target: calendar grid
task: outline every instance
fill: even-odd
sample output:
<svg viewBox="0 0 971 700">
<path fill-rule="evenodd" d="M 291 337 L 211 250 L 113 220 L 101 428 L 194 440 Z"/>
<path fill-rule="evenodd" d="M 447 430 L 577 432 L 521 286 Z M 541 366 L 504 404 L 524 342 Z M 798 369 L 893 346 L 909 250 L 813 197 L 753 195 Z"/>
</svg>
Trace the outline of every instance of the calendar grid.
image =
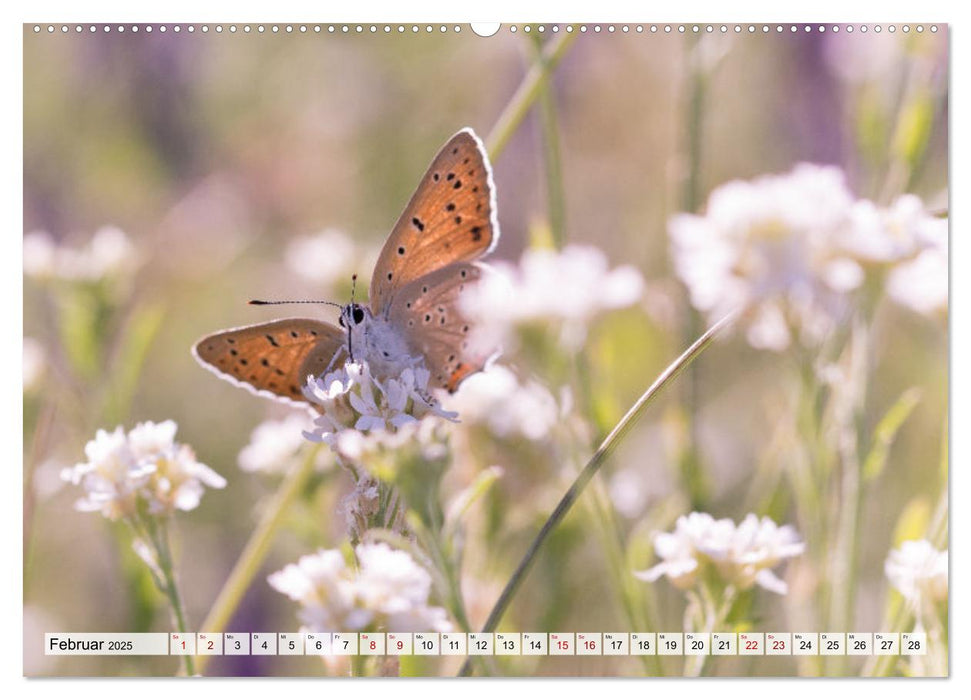
<svg viewBox="0 0 971 700">
<path fill-rule="evenodd" d="M 849 632 L 789 632 L 699 632 L 470 632 L 359 632 L 310 633 L 298 632 L 206 633 L 46 633 L 45 654 L 51 656 L 69 655 L 276 656 L 639 656 L 650 655 L 679 656 L 924 656 L 927 648 L 927 633 Z"/>
</svg>

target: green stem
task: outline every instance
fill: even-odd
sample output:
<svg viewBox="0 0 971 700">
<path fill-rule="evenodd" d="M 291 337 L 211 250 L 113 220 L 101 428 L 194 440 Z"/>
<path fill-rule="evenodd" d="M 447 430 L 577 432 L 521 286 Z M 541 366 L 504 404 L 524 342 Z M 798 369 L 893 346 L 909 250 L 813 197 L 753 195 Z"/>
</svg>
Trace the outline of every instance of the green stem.
<svg viewBox="0 0 971 700">
<path fill-rule="evenodd" d="M 169 544 L 167 521 L 164 519 L 158 520 L 147 514 L 139 523 L 137 519 L 131 523 L 137 535 L 147 539 L 154 548 L 157 556 L 158 572 L 152 571 L 156 584 L 168 599 L 171 607 L 177 631 L 184 635 L 187 631 L 183 605 L 176 580 L 173 561 Z M 196 674 L 192 655 L 185 655 L 183 659 L 186 675 L 190 677 Z"/>
<path fill-rule="evenodd" d="M 623 533 L 612 504 L 601 481 L 592 484 L 591 498 L 586 499 L 590 506 L 589 521 L 599 535 L 602 549 L 622 612 L 631 630 L 649 630 L 655 628 L 656 606 L 653 599 L 649 599 L 645 591 L 649 591 L 630 575 L 630 569 L 624 549 Z M 658 655 L 638 655 L 646 675 L 653 676 L 663 675 Z"/>
<path fill-rule="evenodd" d="M 583 492 L 586 486 L 642 415 L 646 409 L 669 384 L 705 350 L 719 332 L 733 320 L 734 315 L 729 315 L 718 322 L 702 335 L 676 360 L 664 370 L 647 390 L 635 403 L 607 436 L 562 498 L 537 535 L 506 585 L 481 631 L 489 633 L 494 631 L 536 559 L 541 548 L 550 534 L 563 519 Z M 471 670 L 471 657 L 468 657 L 460 670 L 459 675 L 468 676 Z"/>
<path fill-rule="evenodd" d="M 184 635 L 187 631 L 183 604 L 175 578 L 174 569 L 169 543 L 167 522 L 163 520 L 160 524 L 159 533 L 160 566 L 165 577 L 169 596 L 178 631 Z M 194 659 L 192 655 L 185 655 L 183 658 L 185 666 L 186 676 L 191 677 L 195 675 Z"/>
<path fill-rule="evenodd" d="M 929 61 L 908 61 L 900 98 L 893 119 L 889 149 L 891 156 L 877 199 L 879 203 L 889 203 L 895 196 L 912 189 L 917 171 L 930 137 L 930 127 L 934 114 L 940 107 L 938 103 L 944 98 L 933 73 L 933 64 Z M 915 122 L 915 115 L 923 109 L 931 112 L 923 117 L 929 122 L 923 128 Z M 915 136 L 915 130 L 924 132 Z"/>
<path fill-rule="evenodd" d="M 850 383 L 855 395 L 852 415 L 842 417 L 838 437 L 842 476 L 840 492 L 842 506 L 835 539 L 832 594 L 829 620 L 831 629 L 849 632 L 854 628 L 854 605 L 857 580 L 860 543 L 860 517 L 864 496 L 861 451 L 864 442 L 866 391 L 868 374 L 869 336 L 867 324 L 859 320 L 855 326 L 850 345 Z M 840 674 L 846 669 L 846 656 L 833 657 L 831 668 Z"/>
<path fill-rule="evenodd" d="M 947 538 L 949 492 L 946 480 L 943 484 L 936 509 L 927 530 L 927 538 L 935 547 L 942 549 L 946 546 Z M 915 621 L 914 611 L 910 606 L 903 604 L 886 617 L 881 629 L 898 634 L 909 631 L 913 628 Z M 888 675 L 894 663 L 898 661 L 899 657 L 885 656 L 870 656 L 860 675 L 867 677 L 880 677 Z"/>
<path fill-rule="evenodd" d="M 286 476 L 244 548 L 202 626 L 201 631 L 212 633 L 222 633 L 265 558 L 289 507 L 304 488 L 313 472 L 320 445 L 315 445 L 309 451 L 303 463 Z M 195 661 L 201 674 L 212 656 L 199 656 Z"/>
<path fill-rule="evenodd" d="M 688 80 L 684 120 L 684 151 L 687 162 L 687 170 L 682 188 L 680 207 L 683 212 L 695 213 L 700 207 L 703 121 L 707 78 L 699 53 L 700 38 L 692 35 L 685 44 L 685 58 Z M 683 386 L 684 417 L 687 442 L 680 460 L 682 482 L 694 508 L 703 508 L 706 497 L 705 483 L 700 472 L 700 458 L 696 419 L 699 401 L 700 381 L 697 366 L 688 370 Z M 685 343 L 698 336 L 702 328 L 702 318 L 698 311 L 689 306 L 686 314 L 684 334 Z"/>
<path fill-rule="evenodd" d="M 698 51 L 699 39 L 692 35 L 686 43 L 686 60 L 689 77 L 685 119 L 685 151 L 687 158 L 687 171 L 682 191 L 681 204 L 682 210 L 691 213 L 696 212 L 700 204 L 703 120 L 707 80 L 707 75 L 702 65 Z"/>
<path fill-rule="evenodd" d="M 546 175 L 549 222 L 553 244 L 556 249 L 562 248 L 565 240 L 565 199 L 555 100 L 553 95 L 552 68 L 543 50 L 543 42 L 540 35 L 534 33 L 530 38 L 534 53 L 534 64 L 541 69 L 541 79 L 539 85 L 539 118 L 542 129 L 544 162 Z"/>
<path fill-rule="evenodd" d="M 359 653 L 350 657 L 350 673 L 351 677 L 366 677 L 366 665 L 367 657 Z"/>
<path fill-rule="evenodd" d="M 729 586 L 724 590 L 722 604 L 716 608 L 710 592 L 706 589 L 702 591 L 701 600 L 703 601 L 704 619 L 703 627 L 701 631 L 710 635 L 721 627 L 728 615 L 736 599 L 737 592 L 733 586 Z M 685 660 L 684 677 L 700 677 L 704 671 L 705 666 L 711 655 L 711 649 L 709 654 L 692 656 Z"/>
<path fill-rule="evenodd" d="M 561 34 L 544 48 L 543 55 L 545 60 L 542 65 L 536 64 L 530 69 L 496 122 L 486 141 L 486 146 L 490 159 L 495 160 L 504 149 L 512 135 L 523 120 L 532 104 L 539 96 L 545 73 L 556 66 L 576 37 L 578 33 L 574 31 Z"/>
</svg>

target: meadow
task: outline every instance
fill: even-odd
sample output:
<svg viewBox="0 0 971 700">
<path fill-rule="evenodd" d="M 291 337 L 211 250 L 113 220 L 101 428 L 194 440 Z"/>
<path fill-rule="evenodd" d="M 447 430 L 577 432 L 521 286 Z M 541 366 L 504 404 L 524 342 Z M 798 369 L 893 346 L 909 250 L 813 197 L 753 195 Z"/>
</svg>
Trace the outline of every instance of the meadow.
<svg viewBox="0 0 971 700">
<path fill-rule="evenodd" d="M 522 25 L 483 39 L 469 31 L 375 30 L 177 32 L 24 32 L 24 675 L 236 675 L 935 676 L 948 675 L 948 31 L 796 28 L 693 31 Z M 311 412 L 252 395 L 200 368 L 189 349 L 208 333 L 291 315 L 338 322 L 331 306 L 253 307 L 248 299 L 320 299 L 346 305 L 353 292 L 362 303 L 382 245 L 438 148 L 465 126 L 477 132 L 492 164 L 500 238 L 485 259 L 493 270 L 464 309 L 502 352 L 487 368 L 427 404 L 420 377 L 401 378 L 405 399 L 353 369 L 316 385 Z M 515 632 L 759 631 L 926 632 L 925 656 L 609 657 L 403 657 L 398 661 L 345 657 L 48 657 L 38 643 L 47 631 L 476 631 L 484 628 Z"/>
</svg>

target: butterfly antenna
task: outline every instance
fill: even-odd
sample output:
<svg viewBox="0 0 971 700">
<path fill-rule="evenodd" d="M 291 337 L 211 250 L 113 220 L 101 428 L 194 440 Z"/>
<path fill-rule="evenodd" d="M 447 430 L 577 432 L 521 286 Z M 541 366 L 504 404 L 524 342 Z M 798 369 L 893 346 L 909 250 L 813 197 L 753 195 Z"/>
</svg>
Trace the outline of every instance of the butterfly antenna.
<svg viewBox="0 0 971 700">
<path fill-rule="evenodd" d="M 352 364 L 355 360 L 354 359 L 352 343 L 353 335 L 353 331 L 349 321 L 348 324 L 347 330 L 348 344 L 348 353 Z M 353 310 L 354 306 L 354 300 L 356 287 L 357 273 L 352 274 L 351 307 Z"/>
<path fill-rule="evenodd" d="M 342 308 L 340 304 L 333 302 L 321 300 L 284 300 L 276 301 L 258 300 L 254 299 L 247 302 L 251 305 L 274 305 L 297 304 L 319 304 L 330 305 L 338 308 Z"/>
</svg>

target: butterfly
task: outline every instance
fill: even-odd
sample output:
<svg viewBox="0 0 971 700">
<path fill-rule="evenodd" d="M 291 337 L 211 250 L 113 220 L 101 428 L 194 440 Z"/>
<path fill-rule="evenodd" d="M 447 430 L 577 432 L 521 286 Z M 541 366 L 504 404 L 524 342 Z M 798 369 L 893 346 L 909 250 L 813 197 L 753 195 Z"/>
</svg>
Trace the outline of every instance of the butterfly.
<svg viewBox="0 0 971 700">
<path fill-rule="evenodd" d="M 310 404 L 301 391 L 309 375 L 320 376 L 341 366 L 348 360 L 365 360 L 374 377 L 397 376 L 406 367 L 419 362 L 430 372 L 429 387 L 454 392 L 465 378 L 482 369 L 491 353 L 478 346 L 458 301 L 463 293 L 481 278 L 484 269 L 476 261 L 493 250 L 499 239 L 495 191 L 490 163 L 482 142 L 469 127 L 456 133 L 438 152 L 384 244 L 371 277 L 368 306 L 352 302 L 341 307 L 338 326 L 315 319 L 290 318 L 225 330 L 203 338 L 191 349 L 199 364 L 221 377 L 258 395 L 301 406 Z"/>
</svg>

